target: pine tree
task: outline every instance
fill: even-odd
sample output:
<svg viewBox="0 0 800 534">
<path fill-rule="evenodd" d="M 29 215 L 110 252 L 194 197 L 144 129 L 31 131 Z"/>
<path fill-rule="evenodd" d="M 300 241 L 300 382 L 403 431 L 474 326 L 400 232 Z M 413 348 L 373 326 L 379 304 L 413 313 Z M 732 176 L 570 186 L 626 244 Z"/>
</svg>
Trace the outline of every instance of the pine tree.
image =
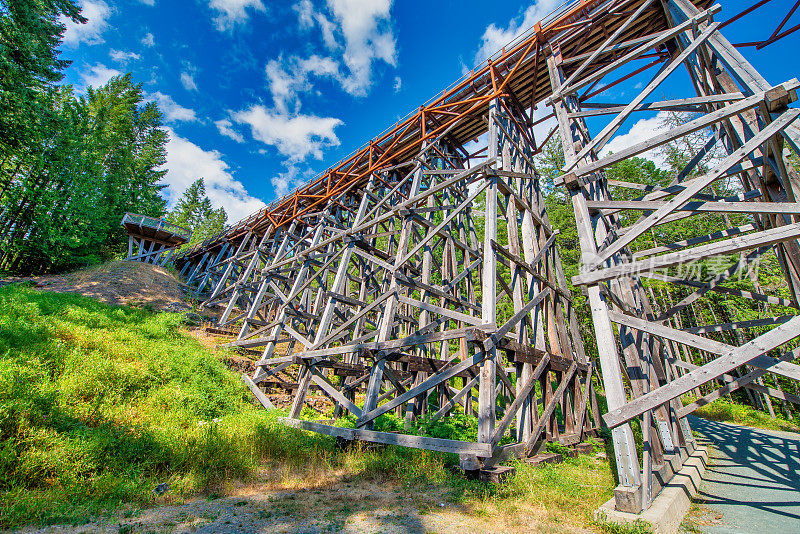
<svg viewBox="0 0 800 534">
<path fill-rule="evenodd" d="M 119 223 L 126 210 L 159 217 L 164 213 L 166 204 L 160 195 L 162 179 L 165 173 L 167 133 L 161 128 L 162 115 L 154 103 L 144 103 L 141 84 L 134 84 L 130 74 L 113 78 L 104 86 L 89 90 L 85 96 L 76 97 L 71 87 L 56 85 L 69 62 L 59 59 L 58 49 L 64 29 L 62 17 L 77 23 L 86 22 L 73 0 L 0 0 L 0 268 L 30 272 L 61 270 L 108 260 L 124 249 L 126 237 Z"/>
<path fill-rule="evenodd" d="M 65 28 L 58 18 L 62 15 L 77 23 L 85 23 L 86 19 L 80 15 L 80 10 L 72 0 L 0 0 L 0 80 L 0 150 L 5 157 L 7 151 L 19 147 L 39 125 L 39 119 L 42 108 L 38 95 L 49 88 L 63 77 L 61 71 L 70 63 L 59 58 L 58 46 Z"/>
<path fill-rule="evenodd" d="M 86 97 L 75 98 L 70 87 L 54 88 L 40 95 L 48 100 L 46 128 L 37 131 L 38 135 L 29 139 L 24 151 L 17 151 L 8 158 L 11 179 L 0 190 L 0 265 L 7 269 L 27 271 L 61 270 L 107 260 L 124 249 L 125 235 L 119 224 L 123 214 L 130 211 L 159 216 L 164 213 L 165 203 L 159 194 L 163 186 L 159 184 L 165 172 L 167 134 L 161 128 L 161 114 L 153 103 L 144 104 L 141 86 L 132 83 L 130 75 L 113 78 L 105 86 L 89 91 Z"/>
<path fill-rule="evenodd" d="M 210 199 L 207 197 L 203 178 L 199 178 L 187 188 L 173 210 L 167 217 L 169 221 L 192 230 L 192 236 L 189 246 L 200 242 L 222 231 L 227 221 L 227 215 L 224 208 L 213 209 Z"/>
</svg>

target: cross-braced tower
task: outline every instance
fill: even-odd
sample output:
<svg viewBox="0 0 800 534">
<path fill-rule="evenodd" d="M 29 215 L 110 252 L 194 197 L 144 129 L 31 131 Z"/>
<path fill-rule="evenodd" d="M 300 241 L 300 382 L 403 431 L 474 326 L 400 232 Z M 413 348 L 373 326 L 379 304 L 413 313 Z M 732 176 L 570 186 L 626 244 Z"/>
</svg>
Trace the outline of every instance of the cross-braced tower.
<svg viewBox="0 0 800 534">
<path fill-rule="evenodd" d="M 421 150 L 388 170 L 373 172 L 350 209 L 322 216 L 314 232 L 291 249 L 285 247 L 261 273 L 261 285 L 271 297 L 250 310 L 238 338 L 227 346 L 264 347 L 250 388 L 292 372 L 297 379 L 287 424 L 342 437 L 454 452 L 487 466 L 507 457 L 528 455 L 538 450 L 546 438 L 573 445 L 596 428 L 599 414 L 592 393 L 592 367 L 585 354 L 575 314 L 555 246 L 556 233 L 549 224 L 532 159 L 534 151 L 528 117 L 513 97 L 498 90 L 488 107 L 489 128 L 485 147 L 471 153 L 445 133 L 425 142 Z M 471 442 L 373 430 L 382 414 L 397 413 L 409 421 L 421 418 L 430 423 L 458 412 L 477 417 L 477 434 Z M 350 413 L 356 428 L 342 428 L 300 418 L 310 387 L 314 386 L 336 403 L 335 414 Z M 255 314 L 269 320 L 263 327 L 252 329 L 249 318 Z"/>
<path fill-rule="evenodd" d="M 616 508 L 636 513 L 646 508 L 696 447 L 685 416 L 701 405 L 741 388 L 800 404 L 800 398 L 759 382 L 767 373 L 800 380 L 795 337 L 799 337 L 800 258 L 799 179 L 786 160 L 788 147 L 798 152 L 797 79 L 770 85 L 720 33 L 719 6 L 700 0 L 586 0 L 567 3 L 445 91 L 306 186 L 180 257 L 181 271 L 211 293 L 207 304 L 225 304 L 221 324 L 237 324 L 238 336 L 228 345 L 258 350 L 257 371 L 245 380 L 265 407 L 272 404 L 260 387 L 276 384 L 294 392 L 287 424 L 342 437 L 460 453 L 466 465 L 492 465 L 506 458 L 530 456 L 545 439 L 574 444 L 599 426 L 591 378 L 595 370 L 582 345 L 574 303 L 562 271 L 533 158 L 545 140 L 535 139 L 534 127 L 553 116 L 564 149 L 565 167 L 558 181 L 572 203 L 584 265 L 572 282 L 587 296 L 609 412 L 603 418 L 612 431 L 618 480 Z M 651 184 L 609 176 L 610 166 L 697 132 L 711 132 L 666 183 Z M 427 424 L 456 413 L 478 418 L 475 436 L 464 442 L 382 429 L 381 416 L 392 413 Z M 692 312 L 704 296 L 717 293 L 764 304 L 757 319 L 708 323 Z M 608 153 L 609 142 L 632 118 L 656 112 L 687 113 L 686 120 Z M 787 295 L 765 294 L 754 276 L 737 279 L 766 257 L 774 258 L 785 278 Z M 302 411 L 312 388 L 331 399 L 335 417 L 345 416 L 351 424 L 339 427 Z M 687 290 L 677 303 L 656 297 L 652 281 Z M 791 12 L 761 47 L 794 30 L 781 31 Z M 709 230 L 705 220 L 722 216 L 726 228 Z M 554 112 L 534 121 L 531 112 L 543 104 Z M 680 398 L 691 390 L 701 397 L 684 407 Z M 737 262 L 718 262 L 726 255 L 737 255 Z M 622 86 L 636 95 L 623 100 Z M 684 94 L 663 96 L 665 87 Z"/>
<path fill-rule="evenodd" d="M 786 107 L 796 100 L 797 79 L 774 86 L 765 81 L 718 31 L 720 23 L 712 21 L 720 6 L 700 9 L 686 0 L 617 2 L 627 8 L 589 54 L 574 54 L 568 32 L 550 40 L 548 63 L 552 92 L 549 101 L 554 109 L 567 161 L 561 183 L 570 190 L 583 256 L 583 271 L 572 280 L 588 293 L 609 411 L 603 418 L 612 429 L 620 484 L 616 492 L 616 508 L 635 513 L 646 507 L 695 446 L 685 416 L 701 405 L 750 383 L 768 371 L 790 378 L 800 379 L 800 367 L 790 362 L 798 356 L 789 343 L 800 334 L 800 317 L 781 314 L 779 305 L 768 310 L 773 316 L 743 324 L 689 324 L 681 330 L 669 321 L 708 291 L 721 291 L 797 308 L 800 267 L 798 177 L 783 159 L 786 144 L 798 149 L 798 110 Z M 702 150 L 692 157 L 668 185 L 654 188 L 607 178 L 606 172 L 613 164 L 641 154 L 699 130 L 713 131 Z M 691 120 L 667 131 L 654 131 L 650 137 L 610 154 L 600 152 L 624 122 L 636 112 L 653 110 L 691 113 Z M 791 301 L 730 287 L 726 283 L 744 268 L 768 253 L 777 254 L 790 290 Z M 646 281 L 654 279 L 691 288 L 692 293 L 663 311 L 652 304 Z M 628 101 L 613 105 L 603 101 L 614 81 L 595 89 L 606 76 L 641 80 L 638 93 Z M 701 335 L 713 331 L 746 329 L 771 325 L 772 329 L 736 347 Z M 707 280 L 698 280 L 690 266 L 738 252 L 742 259 Z M 744 224 L 708 234 L 701 221 L 710 214 L 747 215 Z M 686 407 L 680 403 L 681 395 L 716 379 L 725 385 Z M 687 71 L 690 83 L 672 84 L 686 88 L 682 98 L 657 98 L 657 89 Z M 646 237 L 681 222 L 682 239 L 649 247 Z M 702 367 L 681 358 L 680 346 L 693 347 L 714 356 Z M 719 197 L 719 182 L 732 177 L 739 178 L 738 195 Z M 643 434 L 643 454 L 639 457 L 629 422 L 637 417 Z M 705 171 L 696 172 L 704 156 L 717 147 L 724 154 Z M 658 31 L 634 30 L 653 26 L 653 16 L 666 20 Z M 635 191 L 632 200 L 613 200 L 614 190 L 625 196 L 625 191 Z M 728 373 L 749 364 L 746 375 L 736 379 Z"/>
<path fill-rule="evenodd" d="M 164 266 L 170 261 L 176 249 L 190 240 L 192 232 L 187 229 L 163 219 L 132 213 L 126 213 L 123 217 L 121 224 L 128 234 L 128 246 L 127 261 L 136 261 Z"/>
</svg>

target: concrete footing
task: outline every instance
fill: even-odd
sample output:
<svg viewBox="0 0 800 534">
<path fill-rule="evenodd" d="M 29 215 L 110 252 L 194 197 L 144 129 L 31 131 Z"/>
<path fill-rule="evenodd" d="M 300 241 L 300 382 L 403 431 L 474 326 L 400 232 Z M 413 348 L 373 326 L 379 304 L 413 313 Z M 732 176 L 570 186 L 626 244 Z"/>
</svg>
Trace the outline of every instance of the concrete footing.
<svg viewBox="0 0 800 534">
<path fill-rule="evenodd" d="M 682 467 L 663 488 L 653 501 L 648 509 L 638 514 L 629 513 L 616 510 L 614 497 L 603 504 L 595 513 L 595 519 L 621 523 L 633 523 L 637 521 L 642 521 L 647 523 L 652 527 L 654 534 L 672 534 L 677 533 L 680 525 L 691 504 L 691 500 L 697 493 L 707 465 L 708 457 L 708 450 L 704 447 L 700 447 L 694 451 L 692 455 L 687 458 Z"/>
</svg>

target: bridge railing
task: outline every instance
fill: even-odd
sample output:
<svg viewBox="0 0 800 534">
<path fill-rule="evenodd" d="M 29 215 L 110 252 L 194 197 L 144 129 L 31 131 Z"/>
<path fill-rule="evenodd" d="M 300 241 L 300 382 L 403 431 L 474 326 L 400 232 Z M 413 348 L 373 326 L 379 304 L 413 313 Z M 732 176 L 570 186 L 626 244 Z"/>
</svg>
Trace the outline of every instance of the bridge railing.
<svg viewBox="0 0 800 534">
<path fill-rule="evenodd" d="M 131 224 L 143 227 L 151 228 L 157 231 L 163 231 L 171 233 L 188 241 L 191 239 L 192 231 L 174 223 L 168 221 L 162 218 L 158 218 L 129 212 L 125 214 L 122 221 L 121 225 Z"/>
</svg>

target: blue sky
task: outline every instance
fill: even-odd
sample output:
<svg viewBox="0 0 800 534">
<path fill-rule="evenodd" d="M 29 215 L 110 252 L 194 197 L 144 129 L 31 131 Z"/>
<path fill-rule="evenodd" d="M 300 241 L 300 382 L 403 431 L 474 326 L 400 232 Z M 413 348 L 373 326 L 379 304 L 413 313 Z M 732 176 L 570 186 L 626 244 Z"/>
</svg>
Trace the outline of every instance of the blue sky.
<svg viewBox="0 0 800 534">
<path fill-rule="evenodd" d="M 212 203 L 227 208 L 230 223 L 244 217 L 277 197 L 287 193 L 354 150 L 451 83 L 463 73 L 548 13 L 556 3 L 552 0 L 538 2 L 455 0 L 287 0 L 279 3 L 266 0 L 82 0 L 87 25 L 68 25 L 62 49 L 64 58 L 73 61 L 64 78 L 79 91 L 105 83 L 113 75 L 129 72 L 142 84 L 148 98 L 160 104 L 170 136 L 166 195 L 171 206 L 193 180 L 204 176 Z M 742 51 L 773 84 L 797 76 L 799 32 L 758 52 L 747 48 Z M 734 42 L 767 38 L 794 0 L 775 0 L 753 15 L 726 28 L 725 34 Z M 644 117 L 627 124 L 616 145 L 635 141 L 657 126 L 656 117 Z M 723 1 L 722 21 L 752 2 L 742 0 Z M 636 87 L 633 81 L 608 100 L 621 99 Z M 673 97 L 669 83 L 660 91 Z"/>
</svg>

